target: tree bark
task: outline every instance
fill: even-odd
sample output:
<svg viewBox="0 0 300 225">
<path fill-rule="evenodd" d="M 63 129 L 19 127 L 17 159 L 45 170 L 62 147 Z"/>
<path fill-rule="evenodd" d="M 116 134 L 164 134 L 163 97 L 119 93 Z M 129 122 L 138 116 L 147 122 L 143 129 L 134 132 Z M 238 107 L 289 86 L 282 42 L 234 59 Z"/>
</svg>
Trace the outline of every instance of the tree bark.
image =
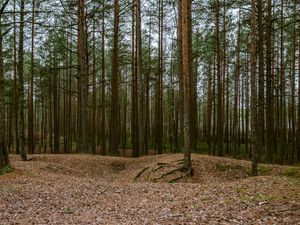
<svg viewBox="0 0 300 225">
<path fill-rule="evenodd" d="M 19 113 L 18 117 L 19 121 L 18 123 L 19 131 L 19 144 L 21 156 L 22 160 L 26 162 L 27 158 L 25 147 L 25 135 L 24 118 L 24 114 L 25 106 L 24 108 L 25 103 L 24 88 L 24 10 L 25 6 L 24 4 L 24 0 L 21 0 L 20 11 L 20 22 L 19 39 L 18 60 L 18 78 L 19 82 L 18 86 L 19 92 Z"/>
<path fill-rule="evenodd" d="M 137 44 L 138 39 L 137 37 L 138 33 L 136 30 L 138 25 L 137 24 L 136 20 L 137 18 L 136 14 L 137 12 L 136 7 L 135 0 L 133 1 L 132 10 L 132 60 L 131 64 L 132 70 L 132 82 L 131 99 L 132 103 L 131 116 L 131 134 L 133 149 L 133 157 L 138 157 L 139 153 L 139 146 L 140 148 L 139 141 L 139 114 L 138 93 L 138 42 Z"/>
<path fill-rule="evenodd" d="M 80 86 L 79 93 L 80 97 L 79 108 L 80 116 L 79 120 L 80 122 L 79 131 L 78 149 L 79 152 L 87 152 L 89 147 L 88 126 L 88 83 L 89 79 L 88 66 L 87 38 L 87 30 L 85 10 L 85 0 L 78 0 L 78 46 L 79 68 L 79 77 L 78 81 L 80 82 Z"/>
<path fill-rule="evenodd" d="M 30 154 L 34 154 L 34 116 L 33 101 L 34 83 L 33 85 L 34 77 L 34 53 L 35 25 L 35 0 L 33 0 L 32 3 L 32 7 L 31 32 L 31 62 L 30 79 L 29 86 L 28 105 L 28 150 Z"/>
<path fill-rule="evenodd" d="M 184 104 L 184 164 L 186 171 L 188 175 L 192 175 L 191 155 L 190 148 L 190 129 L 189 124 L 190 110 L 189 106 L 190 100 L 190 89 L 189 91 L 190 86 L 189 81 L 190 83 L 190 66 L 191 68 L 190 59 L 190 47 L 191 49 L 189 38 L 190 32 L 191 32 L 189 24 L 190 19 L 191 1 L 189 0 L 180 2 L 182 3 L 182 22 L 181 20 L 182 26 L 182 44 L 183 74 L 183 82 Z"/>
<path fill-rule="evenodd" d="M 0 176 L 2 172 L 2 169 L 9 165 L 10 165 L 10 163 L 6 146 L 5 139 L 5 108 L 4 87 L 4 76 L 3 63 L 4 65 L 3 58 L 3 44 L 2 23 L 2 12 L 0 12 Z M 8 1 L 0 5 L 3 10 L 6 5 L 7 5 Z"/>
<path fill-rule="evenodd" d="M 164 4 L 162 0 L 158 1 L 159 6 L 158 15 L 159 18 L 158 29 L 158 71 L 157 81 L 156 88 L 157 88 L 156 93 L 156 104 L 155 108 L 156 112 L 155 115 L 156 119 L 155 134 L 156 149 L 158 154 L 162 154 L 163 152 L 163 134 L 164 136 L 163 129 L 163 14 L 164 16 L 163 9 L 163 4 Z"/>
<path fill-rule="evenodd" d="M 273 93 L 273 84 L 272 61 L 272 0 L 268 0 L 267 3 L 267 10 L 266 33 L 266 117 L 266 140 L 267 160 L 270 164 L 271 163 L 273 162 L 274 140 L 274 126 Z"/>
<path fill-rule="evenodd" d="M 256 32 L 256 2 L 255 0 L 251 0 L 251 131 L 252 153 L 252 175 L 257 177 L 258 173 L 257 164 L 258 158 L 258 154 L 257 125 L 257 101 L 256 74 L 256 65 L 257 61 L 256 48 L 257 37 Z"/>
<path fill-rule="evenodd" d="M 221 71 L 221 64 L 220 35 L 220 2 L 221 1 L 217 0 L 216 13 L 216 47 L 217 73 L 217 80 L 218 84 L 217 85 L 218 93 L 217 100 L 218 104 L 217 123 L 217 136 L 218 150 L 218 154 L 219 156 L 223 156 L 223 102 L 223 87 Z"/>
<path fill-rule="evenodd" d="M 265 78 L 264 65 L 265 62 L 264 57 L 264 44 L 265 42 L 264 37 L 263 16 L 263 7 L 262 0 L 258 0 L 257 7 L 258 35 L 258 55 L 259 59 L 258 80 L 259 85 L 258 90 L 258 99 L 261 99 L 258 103 L 258 115 L 257 113 L 258 121 L 258 138 L 259 144 L 258 153 L 259 161 L 261 160 L 263 152 L 263 148 L 265 140 L 265 99 L 264 82 Z"/>
<path fill-rule="evenodd" d="M 119 154 L 118 150 L 119 142 L 119 87 L 119 61 L 118 63 L 119 57 L 118 55 L 119 51 L 119 16 L 119 2 L 118 0 L 114 0 L 114 35 L 112 59 L 112 72 L 111 87 L 112 91 L 111 102 L 111 106 L 110 129 L 110 154 L 114 155 L 118 155 Z"/>
<path fill-rule="evenodd" d="M 106 155 L 106 104 L 105 87 L 106 89 L 105 80 L 105 74 L 106 70 L 105 65 L 105 11 L 103 10 L 102 12 L 102 16 L 101 45 L 101 113 L 102 117 L 101 122 L 101 132 L 100 130 L 101 136 L 101 153 L 102 155 Z M 103 8 L 105 7 L 105 1 L 103 1 Z"/>
</svg>

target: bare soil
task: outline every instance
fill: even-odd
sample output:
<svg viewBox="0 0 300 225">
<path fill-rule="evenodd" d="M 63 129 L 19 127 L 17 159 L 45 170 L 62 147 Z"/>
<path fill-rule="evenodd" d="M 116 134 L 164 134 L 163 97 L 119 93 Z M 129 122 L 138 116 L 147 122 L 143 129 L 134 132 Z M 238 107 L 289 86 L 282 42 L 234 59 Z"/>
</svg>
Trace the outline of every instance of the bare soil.
<svg viewBox="0 0 300 225">
<path fill-rule="evenodd" d="M 259 165 L 260 177 L 249 177 L 250 163 L 245 161 L 194 154 L 192 157 L 194 173 L 193 177 L 187 177 L 182 169 L 183 163 L 181 153 L 171 155 L 149 156 L 134 159 L 130 158 L 108 157 L 85 155 L 29 155 L 29 162 L 22 162 L 19 156 L 11 155 L 11 161 L 14 168 L 14 172 L 0 176 L 0 224 L 137 224 L 289 224 L 293 225 L 300 224 L 300 167 L 294 167 L 267 165 Z"/>
</svg>

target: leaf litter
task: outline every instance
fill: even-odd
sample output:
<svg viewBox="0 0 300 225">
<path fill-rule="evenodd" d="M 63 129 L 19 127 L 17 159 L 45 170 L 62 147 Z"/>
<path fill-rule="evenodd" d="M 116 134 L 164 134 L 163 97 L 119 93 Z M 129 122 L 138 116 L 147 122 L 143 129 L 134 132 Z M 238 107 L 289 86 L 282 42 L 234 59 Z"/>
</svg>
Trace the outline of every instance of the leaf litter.
<svg viewBox="0 0 300 225">
<path fill-rule="evenodd" d="M 0 224 L 127 224 L 293 224 L 300 224 L 300 185 L 298 179 L 285 175 L 292 167 L 264 165 L 260 177 L 249 177 L 250 162 L 224 158 L 213 157 L 202 155 L 193 155 L 194 177 L 186 177 L 182 169 L 182 154 L 165 155 L 156 156 L 145 156 L 137 159 L 114 157 L 108 157 L 85 155 L 33 155 L 30 162 L 22 162 L 16 154 L 10 157 L 15 170 L 11 173 L 0 177 Z"/>
</svg>

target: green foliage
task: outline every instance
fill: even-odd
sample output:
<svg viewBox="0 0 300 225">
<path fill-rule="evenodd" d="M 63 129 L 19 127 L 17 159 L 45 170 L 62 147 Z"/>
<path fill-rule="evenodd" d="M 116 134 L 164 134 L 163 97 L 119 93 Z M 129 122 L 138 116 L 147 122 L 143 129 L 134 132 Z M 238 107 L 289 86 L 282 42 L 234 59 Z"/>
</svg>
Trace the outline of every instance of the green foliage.
<svg viewBox="0 0 300 225">
<path fill-rule="evenodd" d="M 267 166 L 258 166 L 258 173 L 261 175 L 270 175 L 272 170 L 272 168 Z"/>
<path fill-rule="evenodd" d="M 237 191 L 237 193 L 246 193 L 246 189 L 244 188 L 238 188 Z"/>
<path fill-rule="evenodd" d="M 9 165 L 4 166 L 1 170 L 0 173 L 0 175 L 1 175 L 12 172 L 13 170 L 13 168 Z"/>
<path fill-rule="evenodd" d="M 276 198 L 275 196 L 263 194 L 260 193 L 256 195 L 255 198 L 256 201 L 271 201 L 276 199 Z"/>
<path fill-rule="evenodd" d="M 300 180 L 300 167 L 291 167 L 293 168 L 286 169 L 283 174 L 285 176 L 295 178 Z"/>
<path fill-rule="evenodd" d="M 274 201 L 278 198 L 276 196 L 263 194 L 264 193 L 259 193 L 256 195 L 250 195 L 246 193 L 246 190 L 242 189 L 243 191 L 238 192 L 244 195 L 241 197 L 240 198 L 241 201 L 245 203 L 256 202 L 264 202 L 262 203 Z"/>
<path fill-rule="evenodd" d="M 243 144 L 241 144 L 235 156 L 234 157 L 234 158 L 239 159 L 249 159 L 249 154 L 246 150 L 246 146 Z"/>
<path fill-rule="evenodd" d="M 205 142 L 201 142 L 199 143 L 198 144 L 197 149 L 197 153 L 208 153 L 208 144 Z"/>
</svg>

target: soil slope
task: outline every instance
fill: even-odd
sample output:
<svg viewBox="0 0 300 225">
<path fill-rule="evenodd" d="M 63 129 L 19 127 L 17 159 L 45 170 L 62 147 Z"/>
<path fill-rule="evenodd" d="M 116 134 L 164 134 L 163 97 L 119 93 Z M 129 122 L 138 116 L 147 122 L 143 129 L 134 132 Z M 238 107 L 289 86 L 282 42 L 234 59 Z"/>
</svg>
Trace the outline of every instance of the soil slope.
<svg viewBox="0 0 300 225">
<path fill-rule="evenodd" d="M 130 158 L 108 157 L 85 155 L 31 155 L 28 162 L 22 162 L 16 154 L 11 156 L 14 172 L 0 176 L 0 224 L 127 224 L 294 224 L 300 224 L 300 168 L 268 165 L 260 166 L 260 177 L 249 177 L 250 163 L 245 161 L 199 155 L 193 155 L 194 177 L 187 178 L 182 170 L 182 154 L 173 155 L 147 156 L 135 159 Z"/>
</svg>

